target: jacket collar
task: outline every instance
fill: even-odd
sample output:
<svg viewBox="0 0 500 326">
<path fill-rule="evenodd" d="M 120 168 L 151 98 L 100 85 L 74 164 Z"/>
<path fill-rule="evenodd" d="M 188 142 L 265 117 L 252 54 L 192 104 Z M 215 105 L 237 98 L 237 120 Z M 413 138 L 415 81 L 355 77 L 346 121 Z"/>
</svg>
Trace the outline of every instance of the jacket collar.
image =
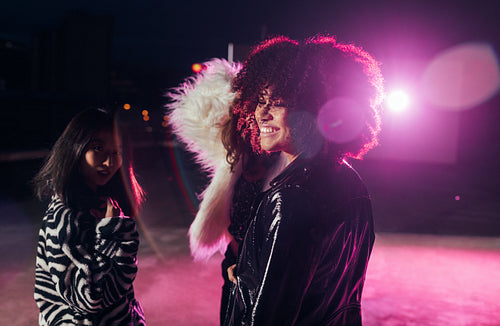
<svg viewBox="0 0 500 326">
<path fill-rule="evenodd" d="M 305 180 L 309 178 L 312 170 L 317 168 L 321 171 L 325 171 L 327 169 L 335 169 L 343 164 L 349 165 L 346 161 L 339 162 L 333 157 L 326 154 L 319 154 L 312 158 L 305 155 L 301 154 L 291 163 L 276 177 L 270 182 L 271 189 L 281 185 L 286 184 L 290 185 L 295 183 L 299 180 Z"/>
<path fill-rule="evenodd" d="M 302 155 L 300 155 L 281 172 L 277 177 L 272 180 L 270 184 L 272 189 L 282 184 L 289 184 L 294 182 L 292 180 L 301 179 L 308 176 L 310 170 L 311 160 L 306 158 Z"/>
</svg>

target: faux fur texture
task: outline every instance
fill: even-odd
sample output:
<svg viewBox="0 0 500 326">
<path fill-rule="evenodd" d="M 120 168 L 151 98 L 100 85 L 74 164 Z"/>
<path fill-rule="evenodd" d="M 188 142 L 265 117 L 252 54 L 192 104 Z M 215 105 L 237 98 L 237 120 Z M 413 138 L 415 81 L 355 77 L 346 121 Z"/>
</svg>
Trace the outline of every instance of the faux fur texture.
<svg viewBox="0 0 500 326">
<path fill-rule="evenodd" d="M 241 64 L 231 64 L 222 59 L 213 59 L 204 63 L 206 68 L 203 72 L 187 79 L 180 87 L 175 88 L 166 95 L 172 100 L 166 107 L 169 112 L 169 120 L 175 134 L 186 146 L 187 150 L 194 153 L 196 160 L 204 170 L 210 172 L 211 182 L 199 197 L 201 201 L 197 214 L 189 229 L 189 234 L 191 254 L 195 260 L 205 260 L 211 257 L 217 251 L 223 253 L 231 239 L 228 229 L 229 223 L 229 211 L 234 185 L 241 173 L 241 167 L 237 167 L 232 173 L 226 159 L 226 152 L 221 140 L 221 127 L 229 118 L 229 109 L 235 95 L 231 90 L 231 80 L 241 68 Z"/>
<path fill-rule="evenodd" d="M 226 153 L 220 138 L 221 127 L 229 118 L 229 108 L 236 95 L 231 90 L 231 80 L 241 68 L 241 64 L 231 64 L 222 59 L 213 59 L 204 63 L 206 69 L 200 73 L 189 78 L 180 86 L 166 94 L 173 101 L 166 106 L 169 111 L 169 120 L 175 133 L 182 142 L 186 144 L 188 150 L 196 154 L 197 161 L 203 168 L 213 172 L 216 167 L 220 165 L 221 161 L 225 161 Z"/>
</svg>

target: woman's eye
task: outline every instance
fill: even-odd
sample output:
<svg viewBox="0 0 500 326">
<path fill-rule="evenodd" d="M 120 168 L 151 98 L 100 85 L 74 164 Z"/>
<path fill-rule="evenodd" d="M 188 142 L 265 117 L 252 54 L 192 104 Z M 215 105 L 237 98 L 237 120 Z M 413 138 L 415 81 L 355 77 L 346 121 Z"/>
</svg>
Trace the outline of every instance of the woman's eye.
<svg viewBox="0 0 500 326">
<path fill-rule="evenodd" d="M 101 146 L 94 146 L 93 149 L 94 151 L 98 151 L 99 152 L 103 150 L 103 147 Z"/>
<path fill-rule="evenodd" d="M 270 106 L 270 110 L 277 109 L 287 108 L 286 107 L 286 106 L 285 102 L 281 101 L 275 101 L 277 102 L 273 102 Z"/>
<path fill-rule="evenodd" d="M 285 101 L 281 98 L 280 97 L 276 97 L 271 100 L 272 105 L 275 106 L 279 107 L 286 106 L 286 105 Z"/>
<path fill-rule="evenodd" d="M 266 104 L 265 98 L 263 96 L 259 96 L 258 100 L 258 104 L 264 105 L 265 104 Z"/>
</svg>

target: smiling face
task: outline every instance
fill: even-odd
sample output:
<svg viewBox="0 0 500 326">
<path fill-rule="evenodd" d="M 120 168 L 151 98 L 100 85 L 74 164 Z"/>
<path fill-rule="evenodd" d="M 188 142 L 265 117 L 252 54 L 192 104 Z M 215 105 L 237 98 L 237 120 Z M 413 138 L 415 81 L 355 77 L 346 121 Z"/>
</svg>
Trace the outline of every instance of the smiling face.
<svg viewBox="0 0 500 326">
<path fill-rule="evenodd" d="M 118 146 L 113 133 L 110 131 L 99 131 L 93 138 L 86 148 L 80 164 L 80 171 L 85 182 L 91 189 L 96 190 L 97 187 L 106 185 L 121 166 L 122 160 Z"/>
<path fill-rule="evenodd" d="M 294 149 L 292 142 L 291 129 L 288 124 L 287 118 L 288 114 L 288 110 L 283 100 L 278 98 L 273 97 L 272 88 L 268 87 L 259 95 L 258 103 L 255 112 L 255 116 L 260 132 L 260 144 L 262 149 L 269 152 L 273 152 L 282 151 L 288 157 L 290 162 L 298 155 Z"/>
</svg>

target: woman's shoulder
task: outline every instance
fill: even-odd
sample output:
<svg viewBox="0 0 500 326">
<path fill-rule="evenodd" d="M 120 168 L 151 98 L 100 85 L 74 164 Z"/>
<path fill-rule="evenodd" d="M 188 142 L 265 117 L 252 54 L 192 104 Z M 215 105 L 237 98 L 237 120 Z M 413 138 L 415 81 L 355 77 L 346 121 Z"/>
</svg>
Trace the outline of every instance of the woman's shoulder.
<svg viewBox="0 0 500 326">
<path fill-rule="evenodd" d="M 53 195 L 51 198 L 47 208 L 46 215 L 54 214 L 57 211 L 68 209 L 61 198 L 57 195 Z"/>
<path fill-rule="evenodd" d="M 356 170 L 346 161 L 337 162 L 325 160 L 312 165 L 311 170 L 312 181 L 322 183 L 329 184 L 335 187 L 339 186 L 344 187 L 350 187 L 348 186 L 358 187 L 364 185 L 364 183 L 362 179 Z"/>
<path fill-rule="evenodd" d="M 308 199 L 312 206 L 319 206 L 330 205 L 337 207 L 343 203 L 349 202 L 352 199 L 362 197 L 369 198 L 367 190 L 363 181 L 355 169 L 346 162 L 337 162 L 324 160 L 319 162 L 312 162 L 305 168 L 307 171 L 307 177 L 302 179 L 294 188 L 294 192 L 299 192 L 303 199 Z"/>
<path fill-rule="evenodd" d="M 277 193 L 286 194 L 290 196 L 302 195 L 303 196 L 311 196 L 320 198 L 319 193 L 334 197 L 338 195 L 349 194 L 367 195 L 365 184 L 355 169 L 345 161 L 339 162 L 329 158 L 319 157 L 314 159 L 298 159 L 290 164 L 280 175 L 273 180 L 271 193 Z"/>
<path fill-rule="evenodd" d="M 75 218 L 83 214 L 83 212 L 77 209 L 72 208 L 63 201 L 61 197 L 57 195 L 53 195 L 46 211 L 44 218 L 46 221 L 47 219 L 54 220 L 62 220 Z"/>
</svg>

